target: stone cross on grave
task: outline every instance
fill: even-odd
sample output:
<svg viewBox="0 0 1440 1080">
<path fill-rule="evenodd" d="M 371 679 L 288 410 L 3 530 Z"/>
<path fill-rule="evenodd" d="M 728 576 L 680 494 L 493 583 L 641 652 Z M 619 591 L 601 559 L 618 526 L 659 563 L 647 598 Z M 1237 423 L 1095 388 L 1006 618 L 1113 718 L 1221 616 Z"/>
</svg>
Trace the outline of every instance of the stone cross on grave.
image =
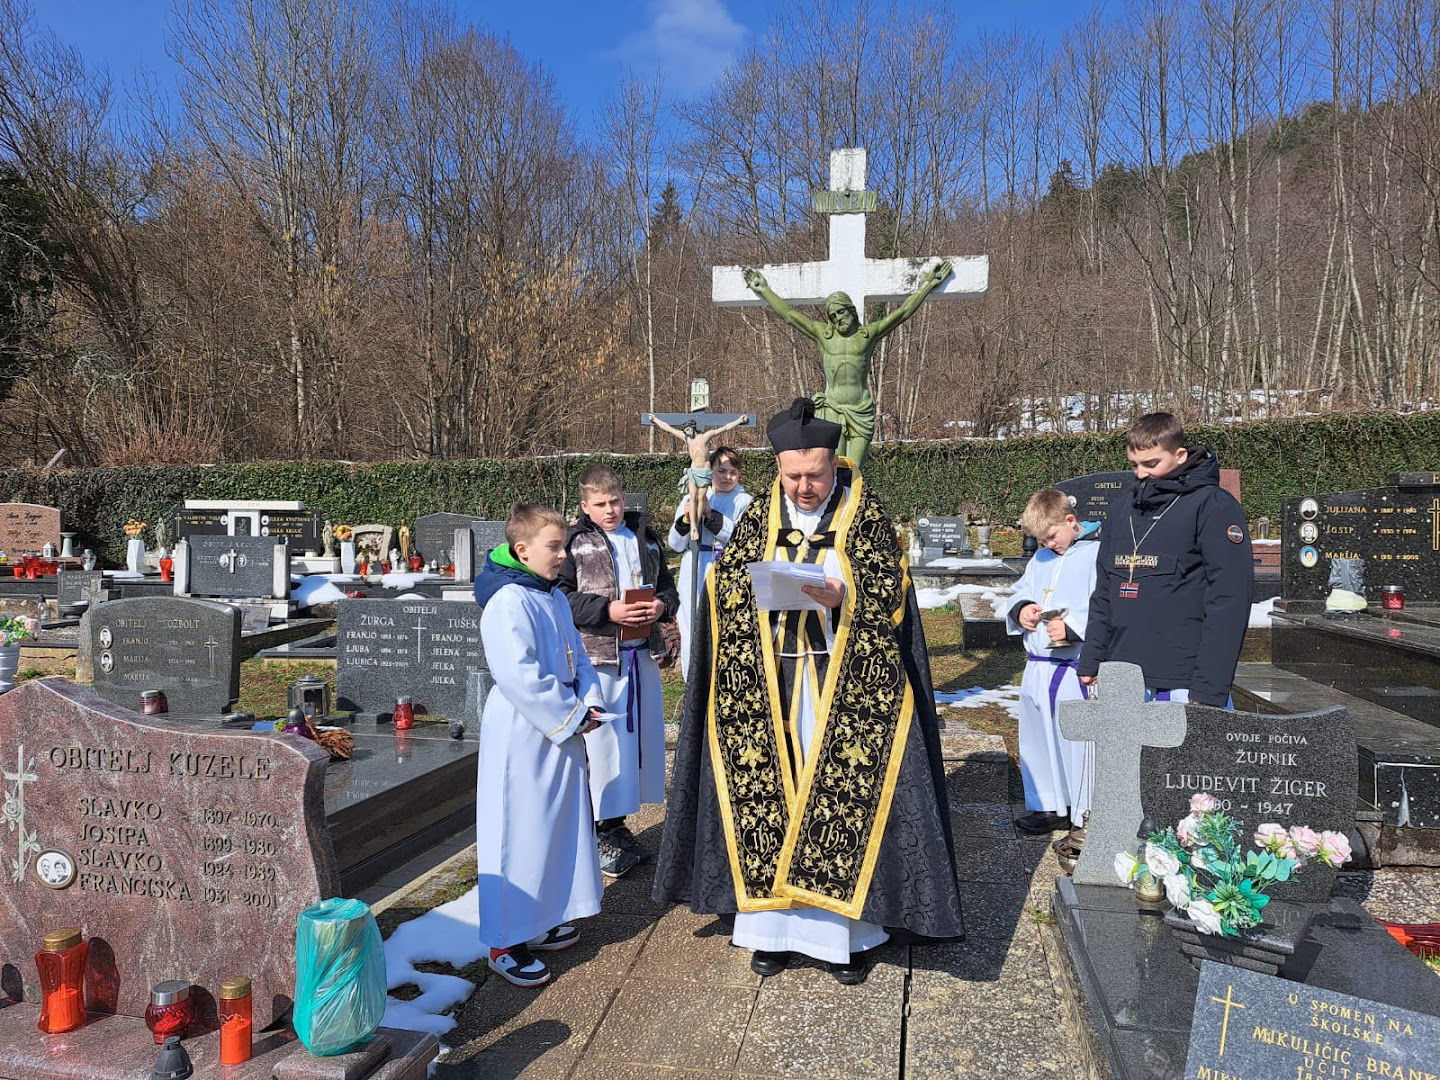
<svg viewBox="0 0 1440 1080">
<path fill-rule="evenodd" d="M 1144 816 L 1141 800 L 1141 751 L 1143 746 L 1172 747 L 1182 744 L 1186 730 L 1185 704 L 1176 702 L 1146 702 L 1142 668 L 1132 664 L 1109 662 L 1100 664 L 1099 682 L 1088 700 L 1068 700 L 1059 704 L 1060 729 L 1066 739 L 1094 742 L 1093 796 L 1081 855 L 1072 875 L 1076 884 L 1121 886 L 1114 870 L 1114 856 L 1121 851 L 1134 853 L 1138 845 L 1137 835 Z"/>
<path fill-rule="evenodd" d="M 881 259 L 868 259 L 865 254 L 866 214 L 877 209 L 877 193 L 866 190 L 866 149 L 846 148 L 831 151 L 829 190 L 814 193 L 813 210 L 829 216 L 829 250 L 827 261 L 768 265 L 760 267 L 774 293 L 792 304 L 823 304 L 831 292 L 847 292 L 863 320 L 867 302 L 900 302 L 915 291 L 932 259 L 928 257 Z M 932 292 L 931 296 L 975 298 L 985 295 L 988 283 L 988 257 L 946 256 L 954 272 Z M 742 266 L 716 266 L 712 268 L 712 301 L 719 306 L 762 306 L 765 302 L 746 285 Z"/>
</svg>

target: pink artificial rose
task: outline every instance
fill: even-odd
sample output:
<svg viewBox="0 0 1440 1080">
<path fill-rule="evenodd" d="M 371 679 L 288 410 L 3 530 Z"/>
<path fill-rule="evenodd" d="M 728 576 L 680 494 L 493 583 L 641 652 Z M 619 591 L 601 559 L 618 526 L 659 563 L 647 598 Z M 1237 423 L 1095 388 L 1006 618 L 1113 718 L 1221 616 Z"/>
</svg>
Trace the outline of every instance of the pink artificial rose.
<svg viewBox="0 0 1440 1080">
<path fill-rule="evenodd" d="M 1198 814 L 1192 813 L 1180 821 L 1176 828 L 1176 835 L 1182 846 L 1191 847 L 1196 843 L 1199 824 Z"/>
<path fill-rule="evenodd" d="M 1338 832 L 1326 830 L 1319 833 L 1318 853 L 1321 860 L 1331 867 L 1338 868 L 1351 858 L 1352 852 L 1348 839 L 1345 835 Z"/>
<path fill-rule="evenodd" d="M 1276 823 L 1266 823 L 1259 826 L 1253 836 L 1253 841 L 1257 847 L 1281 857 L 1292 857 L 1294 850 L 1288 830 L 1284 827 Z"/>
<path fill-rule="evenodd" d="M 1189 805 L 1192 814 L 1208 813 L 1214 811 L 1218 805 L 1217 801 L 1210 793 L 1196 793 L 1191 796 Z"/>
<path fill-rule="evenodd" d="M 40 627 L 40 620 L 32 616 L 22 618 L 22 624 L 25 630 L 32 634 L 38 634 Z"/>
<path fill-rule="evenodd" d="M 1313 830 L 1306 826 L 1296 825 L 1289 829 L 1290 839 L 1296 851 L 1301 857 L 1308 858 L 1313 856 L 1318 852 L 1320 844 L 1320 838 Z"/>
</svg>

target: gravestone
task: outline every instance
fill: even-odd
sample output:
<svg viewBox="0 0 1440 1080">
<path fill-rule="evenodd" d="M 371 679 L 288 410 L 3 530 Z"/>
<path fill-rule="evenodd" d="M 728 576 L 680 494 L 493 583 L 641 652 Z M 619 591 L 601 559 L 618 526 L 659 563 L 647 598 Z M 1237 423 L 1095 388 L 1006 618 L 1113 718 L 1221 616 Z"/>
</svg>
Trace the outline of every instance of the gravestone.
<svg viewBox="0 0 1440 1080">
<path fill-rule="evenodd" d="M 1135 476 L 1131 471 L 1113 471 L 1085 475 L 1058 482 L 1055 487 L 1070 497 L 1076 517 L 1082 521 L 1097 521 L 1103 526 L 1107 518 L 1110 503 Z"/>
<path fill-rule="evenodd" d="M 388 561 L 393 541 L 393 530 L 390 526 L 372 523 L 353 526 L 352 539 L 358 560 L 368 553 L 381 561 Z"/>
<path fill-rule="evenodd" d="M 86 975 L 87 1006 L 94 1011 L 142 1017 L 153 983 L 178 977 L 205 990 L 194 998 L 206 1022 L 214 1024 L 214 991 L 226 977 L 242 973 L 253 979 L 254 1026 L 262 1028 L 289 1012 L 295 979 L 294 930 L 299 912 L 339 889 L 323 807 L 326 752 L 304 738 L 212 730 L 135 714 L 65 680 L 30 681 L 0 699 L 0 735 L 6 815 L 15 825 L 0 834 L 8 849 L 0 884 L 0 981 L 8 992 L 21 985 L 26 1002 L 40 998 L 33 956 L 46 931 L 80 925 L 90 945 Z"/>
<path fill-rule="evenodd" d="M 505 533 L 506 522 L 495 520 L 474 520 L 470 526 L 474 556 L 474 565 L 477 570 L 483 566 L 485 558 L 491 550 L 506 542 Z"/>
<path fill-rule="evenodd" d="M 456 529 L 470 529 L 472 522 L 476 520 L 473 516 L 455 513 L 436 513 L 418 517 L 415 521 L 413 532 L 413 548 L 428 564 L 431 559 L 441 560 L 442 555 L 449 555 L 453 549 Z"/>
<path fill-rule="evenodd" d="M 456 529 L 452 540 L 453 546 L 449 557 L 454 568 L 453 579 L 457 582 L 473 581 L 475 572 L 475 563 L 478 558 L 483 559 L 484 553 L 477 554 L 472 533 L 469 527 Z"/>
<path fill-rule="evenodd" d="M 1348 835 L 1354 824 L 1357 789 L 1356 747 L 1352 721 L 1344 709 L 1300 715 L 1246 713 L 1191 704 L 1185 707 L 1186 726 L 1184 741 L 1174 748 L 1144 747 L 1140 762 L 1141 799 L 1145 813 L 1159 828 L 1172 827 L 1189 813 L 1189 796 L 1200 791 L 1214 796 L 1223 810 L 1242 823 L 1241 834 L 1247 842 L 1260 824 L 1303 825 Z M 1329 897 L 1336 871 L 1314 859 L 1290 882 L 1275 885 L 1270 894 L 1279 900 L 1323 902 Z"/>
<path fill-rule="evenodd" d="M 624 511 L 637 511 L 643 513 L 647 512 L 648 506 L 648 494 L 644 492 L 626 492 L 624 500 Z"/>
<path fill-rule="evenodd" d="M 1114 855 L 1122 851 L 1134 853 L 1139 846 L 1138 833 L 1144 817 L 1141 782 L 1142 747 L 1150 746 L 1177 746 L 1183 741 L 1186 729 L 1186 706 L 1173 702 L 1145 702 L 1143 672 L 1138 665 L 1106 661 L 1100 665 L 1099 691 L 1086 700 L 1070 700 L 1059 703 L 1060 730 L 1067 739 L 1094 742 L 1093 798 L 1087 822 L 1086 839 L 1073 874 L 1075 884 L 1121 886 L 1113 868 Z"/>
<path fill-rule="evenodd" d="M 289 549 L 265 537 L 221 536 L 199 535 L 189 539 L 185 592 L 191 596 L 228 598 L 245 597 L 285 597 L 289 595 Z"/>
<path fill-rule="evenodd" d="M 61 515 L 58 508 L 35 504 L 13 503 L 0 503 L 0 548 L 12 559 L 31 552 L 40 553 L 47 541 L 53 543 L 58 552 L 61 545 Z"/>
<path fill-rule="evenodd" d="M 1203 964 L 1196 996 L 1184 1077 L 1278 1077 L 1293 1078 L 1368 1077 L 1431 1078 L 1440 1062 L 1440 1018 L 1310 985 L 1299 989 L 1292 981 L 1207 961 Z"/>
<path fill-rule="evenodd" d="M 1366 599 L 1378 604 L 1383 586 L 1396 584 L 1405 588 L 1407 604 L 1440 603 L 1440 473 L 1404 473 L 1388 486 L 1285 499 L 1282 542 L 1282 595 L 1287 602 L 1322 603 L 1328 592 L 1329 563 L 1334 558 L 1360 558 L 1365 561 Z"/>
<path fill-rule="evenodd" d="M 98 593 L 106 593 L 106 581 L 102 571 L 71 571 L 61 570 L 57 577 L 57 606 L 62 608 L 82 602 L 94 603 Z"/>
<path fill-rule="evenodd" d="M 486 669 L 480 630 L 480 608 L 474 601 L 440 601 L 353 599 L 339 604 L 337 623 L 337 709 L 388 721 L 397 696 L 409 696 L 418 713 L 454 718 L 463 717 L 469 673 Z"/>
<path fill-rule="evenodd" d="M 923 516 L 917 519 L 923 562 L 929 563 L 948 556 L 969 556 L 974 553 L 969 543 L 965 517 Z"/>
<path fill-rule="evenodd" d="M 294 501 L 246 500 L 187 500 L 184 508 L 174 516 L 176 539 L 201 535 L 267 536 L 277 541 L 286 540 L 293 552 L 320 551 L 323 526 L 317 513 L 305 510 L 303 502 Z"/>
<path fill-rule="evenodd" d="M 229 605 L 179 597 L 153 596 L 111 601 L 87 611 L 87 646 L 92 659 L 94 688 L 106 700 L 138 710 L 142 690 L 159 689 L 165 693 L 171 716 L 196 718 L 215 717 L 227 713 L 239 694 L 239 647 L 241 623 L 239 610 Z"/>
</svg>

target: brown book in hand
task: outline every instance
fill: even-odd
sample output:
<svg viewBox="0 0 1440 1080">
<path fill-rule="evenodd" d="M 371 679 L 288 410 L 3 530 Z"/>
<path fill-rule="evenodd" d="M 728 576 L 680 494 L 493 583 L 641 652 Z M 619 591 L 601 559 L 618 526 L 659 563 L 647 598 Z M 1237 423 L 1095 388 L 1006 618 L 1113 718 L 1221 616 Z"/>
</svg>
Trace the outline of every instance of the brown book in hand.
<svg viewBox="0 0 1440 1080">
<path fill-rule="evenodd" d="M 653 585 L 647 585 L 636 588 L 624 590 L 621 598 L 623 603 L 630 604 L 644 602 L 653 602 L 655 598 L 655 589 Z M 620 640 L 625 641 L 641 640 L 648 638 L 653 622 L 637 626 L 621 625 Z"/>
</svg>

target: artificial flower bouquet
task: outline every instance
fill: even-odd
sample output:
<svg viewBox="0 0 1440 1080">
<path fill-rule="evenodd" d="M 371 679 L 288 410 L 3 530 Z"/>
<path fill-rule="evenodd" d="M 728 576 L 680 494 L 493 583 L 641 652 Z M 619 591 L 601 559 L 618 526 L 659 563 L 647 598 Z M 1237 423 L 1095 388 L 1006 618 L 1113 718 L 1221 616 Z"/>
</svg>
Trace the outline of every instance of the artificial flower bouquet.
<svg viewBox="0 0 1440 1080">
<path fill-rule="evenodd" d="M 337 541 L 342 542 L 351 540 L 353 536 L 353 530 L 352 526 L 345 524 L 339 524 L 334 526 L 333 531 L 333 535 Z"/>
<path fill-rule="evenodd" d="M 6 648 L 20 643 L 27 640 L 34 640 L 37 636 L 39 624 L 37 619 L 20 617 L 0 617 L 0 648 Z"/>
<path fill-rule="evenodd" d="M 148 524 L 135 518 L 130 518 L 122 528 L 126 536 L 133 539 L 141 537 Z"/>
<path fill-rule="evenodd" d="M 1271 899 L 1267 892 L 1274 884 L 1287 881 L 1311 859 L 1337 869 L 1351 858 L 1347 837 L 1335 831 L 1316 832 L 1303 824 L 1287 828 L 1275 823 L 1261 824 L 1252 836 L 1253 850 L 1242 847 L 1241 823 L 1219 808 L 1214 796 L 1199 792 L 1190 798 L 1191 813 L 1174 827 L 1150 835 L 1142 861 L 1125 851 L 1116 855 L 1114 866 L 1121 881 L 1131 885 L 1146 870 L 1162 882 L 1168 902 L 1177 910 L 1184 912 L 1201 933 L 1231 937 L 1262 922 L 1262 911 Z"/>
</svg>

